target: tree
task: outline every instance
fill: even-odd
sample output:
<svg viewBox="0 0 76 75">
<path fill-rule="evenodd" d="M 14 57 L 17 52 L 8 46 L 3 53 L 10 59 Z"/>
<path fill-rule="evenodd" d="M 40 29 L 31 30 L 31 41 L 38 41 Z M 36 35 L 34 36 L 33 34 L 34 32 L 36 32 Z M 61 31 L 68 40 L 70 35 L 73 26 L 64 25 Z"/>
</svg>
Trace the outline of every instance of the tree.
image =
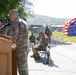
<svg viewBox="0 0 76 75">
<path fill-rule="evenodd" d="M 19 11 L 21 14 L 19 15 L 23 18 L 27 17 L 25 16 L 30 16 L 34 17 L 34 13 L 32 9 L 33 7 L 33 1 L 35 0 L 22 0 L 21 5 L 20 7 L 19 5 Z"/>
<path fill-rule="evenodd" d="M 9 10 L 10 10 L 17 7 L 20 3 L 18 3 L 22 0 L 0 0 L 0 19 L 5 19 L 5 18 L 9 12 Z"/>
<path fill-rule="evenodd" d="M 28 8 L 25 13 L 25 9 L 29 6 L 26 7 L 26 5 L 30 5 L 31 8 L 31 4 L 32 5 L 34 4 L 29 1 L 31 0 L 0 0 L 0 20 L 4 20 L 8 14 L 11 9 L 13 9 L 18 8 L 20 13 L 22 13 L 20 15 L 21 17 L 26 16 L 27 16 L 28 12 L 27 14 Z"/>
</svg>

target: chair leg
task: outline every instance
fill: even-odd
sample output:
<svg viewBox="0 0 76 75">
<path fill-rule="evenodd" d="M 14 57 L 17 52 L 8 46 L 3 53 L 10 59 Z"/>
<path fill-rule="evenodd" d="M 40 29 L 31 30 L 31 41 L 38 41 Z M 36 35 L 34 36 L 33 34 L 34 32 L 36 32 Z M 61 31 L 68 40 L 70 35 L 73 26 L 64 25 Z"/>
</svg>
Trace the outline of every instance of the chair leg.
<svg viewBox="0 0 76 75">
<path fill-rule="evenodd" d="M 43 62 L 43 64 L 49 64 L 49 57 L 50 57 L 49 53 L 46 54 L 47 56 L 46 60 L 47 58 L 46 62 Z"/>
<path fill-rule="evenodd" d="M 49 53 L 47 53 L 47 62 L 48 64 L 50 60 L 52 62 L 51 54 Z"/>
<path fill-rule="evenodd" d="M 50 55 L 51 54 L 47 53 L 47 62 L 49 62 L 49 61 L 50 57 L 49 59 Z"/>
</svg>

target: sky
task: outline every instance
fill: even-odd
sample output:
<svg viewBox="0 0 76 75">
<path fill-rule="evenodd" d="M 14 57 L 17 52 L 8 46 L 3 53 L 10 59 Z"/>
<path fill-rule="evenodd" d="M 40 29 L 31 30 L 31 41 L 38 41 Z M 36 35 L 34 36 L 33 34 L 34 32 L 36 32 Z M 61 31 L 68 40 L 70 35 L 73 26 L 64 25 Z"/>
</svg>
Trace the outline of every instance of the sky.
<svg viewBox="0 0 76 75">
<path fill-rule="evenodd" d="M 34 6 L 33 10 L 35 13 L 35 14 L 39 15 L 43 15 L 52 17 L 61 18 L 75 18 L 76 16 L 76 0 L 34 0 Z"/>
</svg>

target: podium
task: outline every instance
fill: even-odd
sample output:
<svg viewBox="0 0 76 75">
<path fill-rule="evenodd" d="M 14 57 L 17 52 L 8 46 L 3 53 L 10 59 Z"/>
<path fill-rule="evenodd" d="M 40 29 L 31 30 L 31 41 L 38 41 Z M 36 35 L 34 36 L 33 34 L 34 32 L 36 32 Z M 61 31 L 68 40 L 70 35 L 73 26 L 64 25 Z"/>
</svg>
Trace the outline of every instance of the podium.
<svg viewBox="0 0 76 75">
<path fill-rule="evenodd" d="M 11 48 L 12 44 L 11 37 L 4 35 L 0 35 L 0 75 L 17 75 L 17 68 L 16 55 L 16 50 L 14 51 L 12 51 L 12 46 Z"/>
</svg>

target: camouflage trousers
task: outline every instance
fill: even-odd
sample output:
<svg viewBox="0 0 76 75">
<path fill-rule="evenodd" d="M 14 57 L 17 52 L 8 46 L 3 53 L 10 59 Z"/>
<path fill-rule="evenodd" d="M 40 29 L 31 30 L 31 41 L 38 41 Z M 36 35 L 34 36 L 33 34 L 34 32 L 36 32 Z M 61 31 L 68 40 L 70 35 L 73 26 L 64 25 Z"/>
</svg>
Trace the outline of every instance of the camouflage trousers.
<svg viewBox="0 0 76 75">
<path fill-rule="evenodd" d="M 28 75 L 28 64 L 27 60 L 28 56 L 28 51 L 27 50 L 25 51 L 23 47 L 23 49 L 21 48 L 22 49 L 17 49 L 17 61 L 18 67 L 18 71 L 20 75 Z"/>
<path fill-rule="evenodd" d="M 48 43 L 51 44 L 51 37 L 48 37 Z"/>
</svg>

